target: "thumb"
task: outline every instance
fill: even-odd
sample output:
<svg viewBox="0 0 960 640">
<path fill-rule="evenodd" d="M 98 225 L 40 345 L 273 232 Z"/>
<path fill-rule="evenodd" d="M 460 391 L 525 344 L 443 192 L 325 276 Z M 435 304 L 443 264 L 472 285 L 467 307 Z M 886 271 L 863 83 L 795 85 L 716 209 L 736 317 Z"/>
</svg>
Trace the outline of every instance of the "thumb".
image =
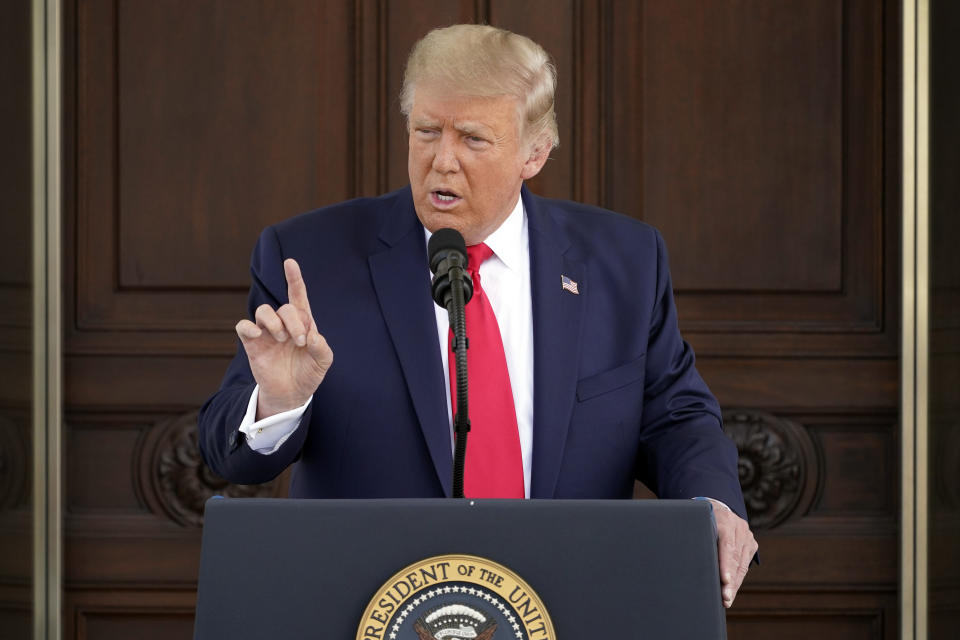
<svg viewBox="0 0 960 640">
<path fill-rule="evenodd" d="M 314 361 L 321 367 L 324 372 L 329 368 L 333 360 L 333 352 L 323 335 L 319 334 L 315 324 L 311 326 L 307 336 L 307 349 Z"/>
</svg>

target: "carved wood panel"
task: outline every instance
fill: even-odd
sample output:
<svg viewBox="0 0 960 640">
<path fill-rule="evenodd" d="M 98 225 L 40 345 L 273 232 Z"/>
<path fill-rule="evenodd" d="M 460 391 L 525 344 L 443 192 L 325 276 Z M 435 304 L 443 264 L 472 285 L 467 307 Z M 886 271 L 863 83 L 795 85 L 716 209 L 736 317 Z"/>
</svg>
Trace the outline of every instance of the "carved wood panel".
<svg viewBox="0 0 960 640">
<path fill-rule="evenodd" d="M 232 349 L 232 341 L 218 332 L 244 311 L 250 249 L 259 229 L 289 215 L 353 196 L 350 171 L 353 83 L 349 64 L 327 64 L 351 48 L 346 28 L 351 8 L 345 3 L 293 3 L 281 12 L 263 2 L 150 3 L 98 0 L 77 5 L 77 197 L 76 258 L 75 320 L 70 326 L 68 349 L 125 352 L 155 348 L 182 353 L 214 348 L 223 354 Z"/>
<path fill-rule="evenodd" d="M 884 300 L 896 295 L 897 236 L 884 203 L 890 188 L 884 178 L 899 160 L 885 145 L 884 98 L 893 79 L 881 73 L 889 55 L 890 20 L 881 2 L 802 2 L 802 14 L 760 1 L 743 3 L 691 2 L 683 13 L 663 2 L 619 3 L 613 32 L 626 41 L 631 35 L 642 42 L 630 51 L 633 64 L 614 65 L 610 87 L 612 116 L 626 130 L 608 131 L 612 179 L 607 183 L 607 204 L 660 227 L 671 250 L 671 264 L 683 328 L 701 354 L 753 354 L 896 353 L 896 316 Z"/>
<path fill-rule="evenodd" d="M 85 640 L 124 638 L 162 639 L 193 638 L 193 613 L 196 598 L 187 593 L 177 593 L 159 590 L 147 590 L 136 593 L 120 590 L 106 590 L 67 596 L 64 604 L 65 612 L 64 637 Z"/>
<path fill-rule="evenodd" d="M 197 455 L 192 424 L 197 408 L 218 384 L 236 345 L 230 329 L 245 311 L 248 255 L 261 227 L 304 210 L 358 195 L 372 195 L 406 183 L 406 134 L 397 99 L 406 51 L 429 28 L 460 21 L 484 21 L 528 34 L 552 52 L 558 67 L 561 146 L 531 188 L 542 195 L 594 202 L 661 227 L 669 243 L 682 329 L 699 354 L 698 366 L 726 410 L 726 426 L 741 450 L 741 475 L 765 563 L 753 569 L 730 619 L 730 638 L 818 636 L 890 638 L 896 628 L 898 325 L 899 25 L 895 2 L 867 0 L 715 3 L 464 0 L 436 5 L 417 0 L 295 0 L 280 7 L 265 1 L 91 0 L 66 3 L 65 360 L 67 433 L 66 542 L 67 637 L 190 636 L 203 500 L 214 492 L 279 496 L 285 481 L 261 488 L 230 487 L 208 473 Z"/>
</svg>

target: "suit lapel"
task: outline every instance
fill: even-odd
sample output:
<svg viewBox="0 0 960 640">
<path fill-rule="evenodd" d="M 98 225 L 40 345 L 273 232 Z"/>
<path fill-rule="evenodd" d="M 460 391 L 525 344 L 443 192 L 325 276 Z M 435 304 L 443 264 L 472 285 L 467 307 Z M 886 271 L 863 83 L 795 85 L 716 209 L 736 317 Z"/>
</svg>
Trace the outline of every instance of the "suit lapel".
<svg viewBox="0 0 960 640">
<path fill-rule="evenodd" d="M 425 242 L 422 228 L 415 215 L 410 197 L 408 193 L 399 198 L 383 228 L 380 238 L 387 248 L 370 256 L 368 260 L 377 297 L 400 363 L 430 455 L 446 495 L 451 494 L 452 460 L 450 435 L 438 338 L 431 294 Z"/>
<path fill-rule="evenodd" d="M 585 300 L 587 295 L 585 265 L 565 255 L 570 244 L 550 216 L 549 204 L 535 197 L 524 186 L 522 194 L 528 217 L 534 333 L 534 411 L 532 476 L 531 498 L 551 498 L 554 494 L 563 454 L 575 396 L 581 338 L 580 334 Z M 580 295 L 575 295 L 561 288 L 561 278 L 565 275 L 578 284 Z"/>
</svg>

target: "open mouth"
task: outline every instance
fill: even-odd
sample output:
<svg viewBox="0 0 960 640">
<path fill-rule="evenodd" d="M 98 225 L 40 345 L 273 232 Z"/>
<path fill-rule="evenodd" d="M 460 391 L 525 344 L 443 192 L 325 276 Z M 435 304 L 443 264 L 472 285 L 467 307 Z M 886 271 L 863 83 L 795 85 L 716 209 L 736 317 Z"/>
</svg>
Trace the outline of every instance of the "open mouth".
<svg viewBox="0 0 960 640">
<path fill-rule="evenodd" d="M 431 192 L 431 199 L 435 205 L 443 207 L 451 205 L 459 201 L 462 198 L 454 192 L 447 190 L 435 190 Z"/>
</svg>

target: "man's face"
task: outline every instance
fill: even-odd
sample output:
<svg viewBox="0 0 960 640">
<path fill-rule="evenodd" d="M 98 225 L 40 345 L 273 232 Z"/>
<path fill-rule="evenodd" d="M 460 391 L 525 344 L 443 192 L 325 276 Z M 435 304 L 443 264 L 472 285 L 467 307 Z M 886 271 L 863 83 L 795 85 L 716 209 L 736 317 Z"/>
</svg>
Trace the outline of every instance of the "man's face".
<svg viewBox="0 0 960 640">
<path fill-rule="evenodd" d="M 454 228 L 463 235 L 468 245 L 480 243 L 504 221 L 516 204 L 523 180 L 537 174 L 545 159 L 531 158 L 530 150 L 520 139 L 518 101 L 508 96 L 485 98 L 460 96 L 431 85 L 417 86 L 409 119 L 409 143 L 408 170 L 416 212 L 423 225 L 432 232 L 442 228 Z"/>
</svg>

